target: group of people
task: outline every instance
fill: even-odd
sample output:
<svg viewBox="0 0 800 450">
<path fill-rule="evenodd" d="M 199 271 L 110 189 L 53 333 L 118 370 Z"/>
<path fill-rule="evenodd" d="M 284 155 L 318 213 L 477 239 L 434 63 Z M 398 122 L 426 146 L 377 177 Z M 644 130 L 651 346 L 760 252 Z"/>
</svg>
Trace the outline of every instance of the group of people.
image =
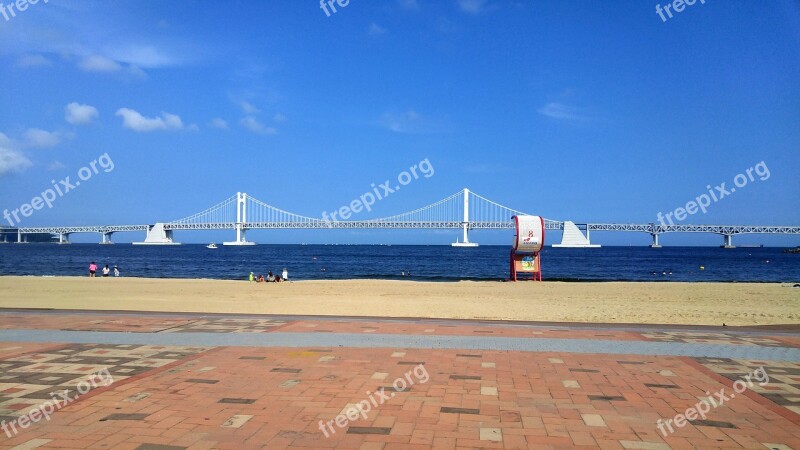
<svg viewBox="0 0 800 450">
<path fill-rule="evenodd" d="M 281 282 L 288 281 L 288 269 L 284 268 L 281 275 L 274 275 L 272 271 L 268 271 L 266 278 L 263 274 L 261 275 L 256 275 L 252 272 L 250 272 L 249 279 L 250 282 Z"/>
<path fill-rule="evenodd" d="M 98 267 L 94 261 L 92 261 L 89 266 L 89 277 L 96 277 L 96 274 Z M 108 277 L 112 269 L 110 269 L 107 263 L 102 270 L 102 277 Z M 114 265 L 113 268 L 114 277 L 120 277 L 120 272 L 118 266 Z"/>
</svg>

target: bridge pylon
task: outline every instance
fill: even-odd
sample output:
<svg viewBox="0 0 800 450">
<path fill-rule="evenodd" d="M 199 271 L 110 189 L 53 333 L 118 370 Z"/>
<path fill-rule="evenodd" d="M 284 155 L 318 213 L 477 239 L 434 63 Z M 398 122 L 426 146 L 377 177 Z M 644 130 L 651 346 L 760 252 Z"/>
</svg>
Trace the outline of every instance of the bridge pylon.
<svg viewBox="0 0 800 450">
<path fill-rule="evenodd" d="M 236 240 L 231 242 L 223 242 L 223 246 L 246 246 L 255 245 L 255 242 L 247 242 L 246 235 L 247 227 L 246 229 L 247 217 L 247 194 L 245 193 L 237 192 L 237 198 L 236 202 L 237 206 L 237 217 L 235 226 L 236 234 Z"/>
<path fill-rule="evenodd" d="M 463 232 L 463 241 L 459 242 L 458 240 L 454 243 L 451 244 L 451 246 L 456 247 L 477 247 L 480 245 L 478 243 L 470 242 L 468 235 L 470 222 L 469 219 L 469 197 L 470 191 L 466 187 L 463 191 L 463 220 L 461 225 Z"/>
</svg>

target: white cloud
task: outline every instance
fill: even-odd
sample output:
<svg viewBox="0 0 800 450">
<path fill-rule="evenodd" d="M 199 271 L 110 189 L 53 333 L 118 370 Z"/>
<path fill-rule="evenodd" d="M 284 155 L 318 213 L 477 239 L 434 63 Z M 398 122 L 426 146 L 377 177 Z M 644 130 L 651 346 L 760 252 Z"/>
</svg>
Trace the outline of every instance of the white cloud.
<svg viewBox="0 0 800 450">
<path fill-rule="evenodd" d="M 377 24 L 373 22 L 373 23 L 370 24 L 368 31 L 369 34 L 375 36 L 384 34 L 388 31 L 387 30 L 386 28 L 382 27 Z"/>
<path fill-rule="evenodd" d="M 487 0 L 458 0 L 458 4 L 460 9 L 464 12 L 471 14 L 477 14 L 482 13 L 487 3 Z"/>
<path fill-rule="evenodd" d="M 12 172 L 20 172 L 31 166 L 33 164 L 24 155 L 4 146 L 0 145 L 0 176 L 2 176 Z"/>
<path fill-rule="evenodd" d="M 50 132 L 45 130 L 34 128 L 26 130 L 25 135 L 27 142 L 26 144 L 31 147 L 45 148 L 57 146 L 61 141 L 63 136 L 58 132 Z"/>
<path fill-rule="evenodd" d="M 183 128 L 183 123 L 180 117 L 176 115 L 164 112 L 159 116 L 151 118 L 146 117 L 134 110 L 127 108 L 121 108 L 114 114 L 123 118 L 123 126 L 134 131 L 141 132 L 147 132 L 161 130 L 178 130 Z"/>
<path fill-rule="evenodd" d="M 85 57 L 78 63 L 78 67 L 84 71 L 93 72 L 117 72 L 122 70 L 122 65 L 112 59 L 98 55 L 91 55 L 86 57 Z"/>
<path fill-rule="evenodd" d="M 73 102 L 65 106 L 65 120 L 69 123 L 75 125 L 86 125 L 91 123 L 99 114 L 97 109 L 93 106 L 80 104 L 76 102 Z"/>
<path fill-rule="evenodd" d="M 146 72 L 137 65 L 131 64 L 126 66 L 114 59 L 99 55 L 91 55 L 82 58 L 78 63 L 78 67 L 82 70 L 87 72 L 102 73 L 121 73 L 136 78 L 142 79 L 147 78 Z"/>
<path fill-rule="evenodd" d="M 267 127 L 252 116 L 244 117 L 240 122 L 243 127 L 252 132 L 262 134 L 268 134 L 272 135 L 277 133 L 276 129 L 272 127 Z"/>
<path fill-rule="evenodd" d="M 250 103 L 246 101 L 242 101 L 241 103 L 240 101 L 240 106 L 245 114 L 250 115 L 256 114 L 260 113 L 260 110 L 256 107 Z"/>
<path fill-rule="evenodd" d="M 276 113 L 273 117 L 273 120 L 280 123 L 285 122 L 287 121 L 287 117 L 284 115 L 280 113 Z"/>
<path fill-rule="evenodd" d="M 218 118 L 213 118 L 209 124 L 210 127 L 227 130 L 229 127 L 228 123 L 224 119 Z"/>
<path fill-rule="evenodd" d="M 540 108 L 537 112 L 547 117 L 560 120 L 583 121 L 592 120 L 592 117 L 586 113 L 583 109 L 573 107 L 557 102 L 551 102 Z"/>
<path fill-rule="evenodd" d="M 22 55 L 16 62 L 15 66 L 21 68 L 29 68 L 45 66 L 50 66 L 52 63 L 45 57 L 41 55 L 37 54 L 29 54 L 25 55 Z"/>
</svg>

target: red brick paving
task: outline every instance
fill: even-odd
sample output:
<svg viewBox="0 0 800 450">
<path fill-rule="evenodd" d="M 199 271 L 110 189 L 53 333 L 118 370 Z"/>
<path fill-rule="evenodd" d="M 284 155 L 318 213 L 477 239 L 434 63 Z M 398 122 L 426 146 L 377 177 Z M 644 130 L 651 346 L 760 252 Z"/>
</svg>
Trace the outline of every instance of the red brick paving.
<svg viewBox="0 0 800 450">
<path fill-rule="evenodd" d="M 83 397 L 9 440 L 0 430 L 0 449 L 26 444 L 41 444 L 41 448 L 139 448 L 145 444 L 197 449 L 292 448 L 610 448 L 766 448 L 764 442 L 800 449 L 800 415 L 764 396 L 774 391 L 755 388 L 706 414 L 709 425 L 688 424 L 665 438 L 656 427 L 657 420 L 671 418 L 699 402 L 706 392 L 731 391 L 732 380 L 711 371 L 746 371 L 765 362 L 639 356 L 468 350 L 315 348 L 311 349 L 218 347 L 133 376 Z M 361 332 L 452 335 L 474 335 L 475 330 L 494 331 L 489 336 L 561 337 L 565 338 L 648 339 L 635 333 L 617 331 L 569 330 L 509 326 L 417 324 L 351 321 L 297 321 L 281 327 L 281 331 L 310 332 L 318 328 L 335 332 Z M 423 363 L 429 379 L 425 382 L 412 372 L 405 380 L 414 379 L 414 385 L 341 428 L 326 439 L 318 424 L 334 420 L 347 406 L 366 400 L 381 387 L 388 387 Z M 36 355 L 65 346 L 57 344 L 0 343 L 0 361 L 35 360 Z M 783 399 L 800 397 L 790 384 L 798 363 L 773 363 L 787 373 L 767 386 L 785 389 Z M 115 317 L 118 332 L 148 323 L 149 317 Z M 99 318 L 79 315 L 67 327 Z M 729 339 L 732 345 L 754 345 L 737 337 Z M 25 324 L 48 327 L 46 319 Z M 166 324 L 155 319 L 148 325 L 156 328 Z M 691 336 L 669 336 L 680 341 Z"/>
</svg>

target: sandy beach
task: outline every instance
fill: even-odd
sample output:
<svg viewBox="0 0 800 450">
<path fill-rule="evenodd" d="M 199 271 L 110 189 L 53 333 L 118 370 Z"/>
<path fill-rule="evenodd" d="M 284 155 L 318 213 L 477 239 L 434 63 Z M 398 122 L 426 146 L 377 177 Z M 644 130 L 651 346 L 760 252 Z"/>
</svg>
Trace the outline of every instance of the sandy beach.
<svg viewBox="0 0 800 450">
<path fill-rule="evenodd" d="M 580 283 L 546 282 L 542 283 L 462 282 L 448 283 L 372 280 L 308 281 L 282 283 L 254 283 L 216 280 L 56 277 L 0 277 L 0 308 L 35 308 L 230 313 L 450 318 L 569 322 L 716 325 L 800 324 L 800 289 L 778 284 L 736 283 Z"/>
</svg>

